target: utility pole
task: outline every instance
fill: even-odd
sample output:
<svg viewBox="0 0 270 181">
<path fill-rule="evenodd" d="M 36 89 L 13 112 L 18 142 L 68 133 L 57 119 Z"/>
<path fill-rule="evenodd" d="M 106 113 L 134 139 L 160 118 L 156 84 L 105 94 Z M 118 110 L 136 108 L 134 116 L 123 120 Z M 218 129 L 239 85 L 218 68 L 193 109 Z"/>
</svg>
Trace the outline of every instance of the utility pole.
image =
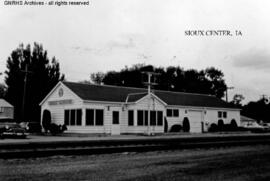
<svg viewBox="0 0 270 181">
<path fill-rule="evenodd" d="M 269 102 L 269 98 L 266 94 L 262 94 L 261 97 L 262 100 L 267 104 Z"/>
<path fill-rule="evenodd" d="M 233 87 L 226 87 L 226 102 L 228 102 L 228 90 L 233 89 L 235 88 Z"/>
<path fill-rule="evenodd" d="M 267 99 L 267 95 L 266 94 L 262 94 L 261 97 L 263 99 Z"/>
<path fill-rule="evenodd" d="M 30 71 L 28 71 L 28 65 L 26 62 L 25 70 L 23 71 L 21 71 L 25 73 L 24 82 L 23 98 L 22 105 L 22 118 L 23 120 L 21 121 L 25 121 L 25 109 L 26 95 L 27 85 L 27 81 L 28 73 L 33 73 Z"/>
<path fill-rule="evenodd" d="M 150 72 L 141 72 L 147 74 L 148 77 L 148 81 L 143 83 L 146 84 L 148 88 L 148 119 L 147 130 L 147 134 L 149 135 L 153 134 L 151 133 L 150 124 L 151 120 L 150 119 L 150 114 L 151 98 L 151 86 L 156 85 L 158 84 L 154 82 L 151 82 L 151 77 L 155 75 L 159 75 L 158 73 Z"/>
</svg>

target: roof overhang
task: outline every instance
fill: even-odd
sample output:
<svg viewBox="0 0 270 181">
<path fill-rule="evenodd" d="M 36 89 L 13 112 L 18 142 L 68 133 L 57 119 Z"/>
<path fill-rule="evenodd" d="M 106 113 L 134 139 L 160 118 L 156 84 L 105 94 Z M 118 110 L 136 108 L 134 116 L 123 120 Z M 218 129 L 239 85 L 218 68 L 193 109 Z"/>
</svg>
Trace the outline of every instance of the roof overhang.
<svg viewBox="0 0 270 181">
<path fill-rule="evenodd" d="M 228 110 L 235 111 L 241 111 L 241 109 L 239 108 L 233 108 L 217 107 L 209 107 L 193 106 L 177 105 L 167 105 L 167 107 L 176 107 L 181 108 L 196 109 L 200 109 L 215 110 L 226 110 L 230 111 Z"/>
<path fill-rule="evenodd" d="M 153 97 L 163 104 L 165 106 L 167 106 L 167 103 L 165 102 L 157 96 L 155 94 L 151 93 L 150 92 L 150 96 Z M 139 102 L 148 97 L 149 97 L 149 94 L 146 95 L 140 99 L 133 103 L 135 104 L 139 103 Z"/>
<path fill-rule="evenodd" d="M 124 102 L 115 102 L 105 101 L 101 101 L 87 100 L 83 100 L 83 103 L 97 103 L 101 104 L 116 105 L 122 105 L 126 103 Z"/>
</svg>

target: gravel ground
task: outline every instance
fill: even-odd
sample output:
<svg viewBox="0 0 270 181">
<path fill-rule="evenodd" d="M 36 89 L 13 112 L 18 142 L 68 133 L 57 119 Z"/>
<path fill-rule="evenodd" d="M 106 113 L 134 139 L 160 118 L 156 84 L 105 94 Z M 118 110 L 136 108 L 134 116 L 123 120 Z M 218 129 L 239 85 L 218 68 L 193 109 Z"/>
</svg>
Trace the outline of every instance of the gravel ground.
<svg viewBox="0 0 270 181">
<path fill-rule="evenodd" d="M 11 180 L 100 180 L 108 180 L 112 181 L 117 180 L 140 180 L 138 181 L 147 180 L 208 180 L 270 180 L 270 145 L 259 145 L 257 146 L 251 146 L 211 149 L 200 149 L 172 151 L 161 151 L 141 153 L 124 153 L 100 155 L 82 156 L 58 156 L 42 158 L 0 160 L 0 181 Z"/>
</svg>

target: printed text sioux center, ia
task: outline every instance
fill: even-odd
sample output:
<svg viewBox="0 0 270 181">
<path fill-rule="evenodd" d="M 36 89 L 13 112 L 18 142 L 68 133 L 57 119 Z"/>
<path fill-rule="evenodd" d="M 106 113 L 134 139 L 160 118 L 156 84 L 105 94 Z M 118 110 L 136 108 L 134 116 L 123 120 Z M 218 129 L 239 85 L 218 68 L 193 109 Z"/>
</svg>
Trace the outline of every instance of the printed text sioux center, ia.
<svg viewBox="0 0 270 181">
<path fill-rule="evenodd" d="M 239 30 L 232 31 L 228 30 L 186 30 L 185 32 L 185 36 L 231 36 L 235 35 L 238 36 L 242 36 L 242 32 Z"/>
</svg>

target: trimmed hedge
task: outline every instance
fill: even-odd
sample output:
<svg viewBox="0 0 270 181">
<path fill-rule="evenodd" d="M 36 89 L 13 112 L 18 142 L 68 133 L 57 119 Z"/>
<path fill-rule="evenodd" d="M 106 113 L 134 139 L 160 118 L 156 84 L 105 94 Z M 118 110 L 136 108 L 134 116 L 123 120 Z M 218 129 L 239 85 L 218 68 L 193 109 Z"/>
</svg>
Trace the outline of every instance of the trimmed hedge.
<svg viewBox="0 0 270 181">
<path fill-rule="evenodd" d="M 51 125 L 50 123 L 49 130 L 52 135 L 54 135 L 62 133 L 67 130 L 67 129 L 66 125 L 58 125 L 54 123 L 52 123 Z"/>
<path fill-rule="evenodd" d="M 222 119 L 221 119 L 219 120 L 218 121 L 218 129 L 219 131 L 223 131 L 225 128 L 225 127 L 224 123 Z"/>
<path fill-rule="evenodd" d="M 170 132 L 179 132 L 183 130 L 183 128 L 180 124 L 176 124 L 172 126 L 170 130 Z"/>
<path fill-rule="evenodd" d="M 241 130 L 237 125 L 236 121 L 233 119 L 230 124 L 224 124 L 223 120 L 219 120 L 218 123 L 219 124 L 212 123 L 209 128 L 208 131 L 211 132 L 227 131 L 241 131 Z"/>
<path fill-rule="evenodd" d="M 189 132 L 190 130 L 190 125 L 189 121 L 187 117 L 185 117 L 183 121 L 183 131 L 185 132 Z"/>
<path fill-rule="evenodd" d="M 213 123 L 209 126 L 211 127 L 207 130 L 210 132 L 217 132 L 219 130 L 217 124 Z"/>
<path fill-rule="evenodd" d="M 45 133 L 47 133 L 50 127 L 51 123 L 51 114 L 49 110 L 44 110 L 43 113 L 42 121 L 42 125 L 45 131 Z"/>
</svg>

